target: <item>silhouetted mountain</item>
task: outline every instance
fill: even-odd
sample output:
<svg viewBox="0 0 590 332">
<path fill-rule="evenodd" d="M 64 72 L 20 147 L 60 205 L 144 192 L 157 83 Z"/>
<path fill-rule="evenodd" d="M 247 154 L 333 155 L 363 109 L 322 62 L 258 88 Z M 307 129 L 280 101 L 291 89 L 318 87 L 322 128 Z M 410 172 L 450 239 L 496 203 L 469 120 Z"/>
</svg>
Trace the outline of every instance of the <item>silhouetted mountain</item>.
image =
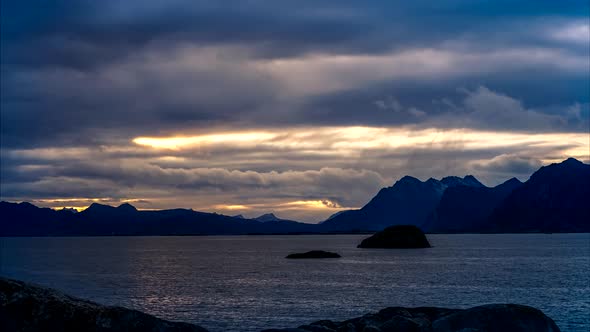
<svg viewBox="0 0 590 332">
<path fill-rule="evenodd" d="M 46 236 L 59 235 L 66 231 L 69 225 L 69 221 L 77 214 L 65 211 L 58 211 L 48 208 L 39 208 L 27 202 L 17 203 L 11 203 L 2 201 L 0 204 L 0 235 L 7 236 L 13 235 L 42 236 Z"/>
<path fill-rule="evenodd" d="M 277 217 L 272 213 L 268 213 L 251 219 L 261 222 L 279 221 L 283 219 L 281 219 Z"/>
<path fill-rule="evenodd" d="M 424 182 L 410 176 L 403 177 L 391 187 L 383 188 L 372 200 L 359 210 L 345 211 L 323 222 L 321 227 L 326 230 L 341 231 L 361 230 L 376 231 L 394 225 L 408 225 L 421 226 L 429 215 L 435 208 L 447 188 L 457 186 L 469 186 L 477 188 L 484 187 L 477 179 L 470 175 L 463 178 L 455 177 L 446 177 L 441 180 L 430 179 Z"/>
<path fill-rule="evenodd" d="M 116 208 L 111 206 L 97 203 L 93 203 L 81 212 L 86 213 L 98 213 L 96 214 L 103 213 L 109 213 L 115 210 Z"/>
<path fill-rule="evenodd" d="M 78 211 L 76 209 L 72 208 L 67 208 L 65 207 L 61 209 L 58 211 L 73 213 L 78 213 Z"/>
<path fill-rule="evenodd" d="M 570 158 L 564 162 L 543 167 L 536 172 L 523 184 L 515 178 L 493 188 L 486 187 L 472 176 L 460 177 L 446 177 L 440 180 L 430 179 L 423 182 L 407 175 L 390 187 L 384 188 L 361 209 L 344 211 L 335 214 L 319 225 L 306 224 L 279 218 L 270 213 L 253 219 L 246 219 L 240 216 L 233 217 L 184 209 L 176 209 L 153 211 L 139 211 L 130 204 L 126 203 L 116 207 L 95 203 L 79 213 L 37 207 L 29 203 L 0 202 L 0 236 L 64 236 L 105 235 L 178 235 L 306 233 L 377 231 L 393 225 L 412 225 L 421 227 L 428 232 L 458 233 L 473 232 L 590 232 L 590 166 Z"/>
<path fill-rule="evenodd" d="M 339 211 L 329 216 L 326 220 L 329 220 L 343 213 L 345 213 L 353 210 L 341 210 L 343 211 Z M 324 222 L 326 221 L 322 221 L 322 223 Z"/>
<path fill-rule="evenodd" d="M 441 182 L 449 187 L 461 186 L 472 187 L 485 187 L 482 183 L 477 180 L 473 175 L 468 175 L 463 178 L 462 178 L 455 176 L 450 176 L 442 178 L 440 181 Z"/>
<path fill-rule="evenodd" d="M 570 157 L 563 162 L 543 167 L 536 172 L 520 187 L 514 190 L 493 212 L 485 230 L 493 232 L 590 232 L 590 166 Z"/>
<path fill-rule="evenodd" d="M 255 220 L 230 217 L 213 213 L 199 212 L 187 209 L 178 209 L 151 211 L 139 211 L 131 205 L 126 203 L 116 207 L 94 203 L 82 212 L 74 214 L 66 211 L 57 211 L 46 208 L 39 208 L 29 203 L 16 203 L 0 202 L 0 236 L 64 236 L 87 235 L 191 235 L 269 233 L 297 233 L 313 231 L 313 225 L 284 220 L 276 220 L 263 223 Z"/>
<path fill-rule="evenodd" d="M 136 213 L 138 210 L 132 205 L 128 203 L 124 203 L 122 204 L 116 208 L 118 211 L 122 211 L 123 213 L 127 213 L 131 214 L 132 213 Z"/>
<path fill-rule="evenodd" d="M 494 208 L 501 202 L 515 189 L 521 186 L 522 182 L 515 178 L 509 180 L 495 187 L 457 185 L 457 186 L 446 188 L 437 207 L 429 216 L 423 226 L 424 231 L 434 233 L 452 233 L 475 232 L 481 231 Z"/>
</svg>

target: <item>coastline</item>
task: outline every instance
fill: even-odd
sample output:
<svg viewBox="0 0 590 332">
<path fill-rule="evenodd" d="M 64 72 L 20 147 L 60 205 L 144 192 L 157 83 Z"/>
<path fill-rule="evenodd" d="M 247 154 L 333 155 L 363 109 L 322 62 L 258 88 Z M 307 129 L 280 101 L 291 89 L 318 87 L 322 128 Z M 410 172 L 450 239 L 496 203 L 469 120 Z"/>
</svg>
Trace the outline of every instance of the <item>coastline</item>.
<svg viewBox="0 0 590 332">
<path fill-rule="evenodd" d="M 109 332 L 120 331 L 199 332 L 208 332 L 203 327 L 188 323 L 167 321 L 139 311 L 115 306 L 106 306 L 93 302 L 73 297 L 56 290 L 31 284 L 16 280 L 0 277 L 0 326 L 5 332 L 20 331 L 41 331 L 64 332 L 90 330 Z M 392 307 L 340 322 L 325 320 L 318 321 L 295 328 L 277 329 L 266 329 L 261 332 L 356 332 L 421 331 L 443 332 L 478 331 L 553 332 L 560 331 L 555 322 L 541 311 L 532 307 L 514 304 L 489 304 L 466 309 L 456 309 L 429 307 L 406 308 Z"/>
</svg>

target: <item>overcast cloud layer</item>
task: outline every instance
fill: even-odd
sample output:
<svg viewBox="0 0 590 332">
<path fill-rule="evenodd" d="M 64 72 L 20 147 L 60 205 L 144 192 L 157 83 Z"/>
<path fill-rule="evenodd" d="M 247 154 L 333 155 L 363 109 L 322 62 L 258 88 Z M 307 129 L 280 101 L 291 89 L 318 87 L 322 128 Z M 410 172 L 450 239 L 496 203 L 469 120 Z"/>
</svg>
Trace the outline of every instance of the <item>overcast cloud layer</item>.
<svg viewBox="0 0 590 332">
<path fill-rule="evenodd" d="M 426 1 L 154 1 L 54 1 L 2 0 L 0 14 L 1 197 L 6 200 L 32 201 L 45 206 L 86 206 L 95 200 L 113 204 L 129 201 L 142 208 L 184 207 L 251 216 L 272 210 L 280 216 L 316 222 L 339 210 L 362 206 L 382 187 L 407 174 L 422 178 L 472 174 L 491 186 L 515 175 L 524 181 L 538 166 L 569 157 L 589 161 L 590 75 L 590 6 L 588 1 L 482 1 L 468 0 Z"/>
</svg>

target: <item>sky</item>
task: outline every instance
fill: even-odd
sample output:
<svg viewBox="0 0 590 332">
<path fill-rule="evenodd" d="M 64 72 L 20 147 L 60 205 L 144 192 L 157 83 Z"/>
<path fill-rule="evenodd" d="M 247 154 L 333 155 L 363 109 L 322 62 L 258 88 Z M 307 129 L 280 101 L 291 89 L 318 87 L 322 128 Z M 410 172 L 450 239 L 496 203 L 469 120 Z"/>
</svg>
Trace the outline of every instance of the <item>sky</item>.
<svg viewBox="0 0 590 332">
<path fill-rule="evenodd" d="M 0 112 L 1 200 L 28 201 L 40 206 L 83 208 L 94 202 L 113 205 L 129 202 L 141 209 L 184 208 L 251 217 L 272 211 L 280 217 L 315 223 L 340 210 L 361 207 L 383 187 L 390 186 L 405 174 L 425 179 L 472 174 L 489 187 L 515 176 L 524 182 L 538 167 L 570 157 L 590 161 L 590 3 L 586 0 L 481 1 L 477 0 L 405 1 L 286 1 L 100 0 L 64 1 L 0 0 Z"/>
</svg>

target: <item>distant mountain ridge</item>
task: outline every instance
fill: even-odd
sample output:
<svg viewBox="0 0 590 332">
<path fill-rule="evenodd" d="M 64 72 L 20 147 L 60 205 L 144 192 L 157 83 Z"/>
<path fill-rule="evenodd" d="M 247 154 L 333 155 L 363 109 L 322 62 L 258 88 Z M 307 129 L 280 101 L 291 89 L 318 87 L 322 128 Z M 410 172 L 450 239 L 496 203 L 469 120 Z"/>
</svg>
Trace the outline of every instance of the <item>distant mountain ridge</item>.
<svg viewBox="0 0 590 332">
<path fill-rule="evenodd" d="M 184 209 L 176 209 L 153 211 L 142 211 L 127 203 L 116 207 L 94 203 L 81 212 L 75 213 L 67 209 L 57 210 L 37 207 L 27 202 L 19 203 L 0 202 L 0 236 L 171 235 L 260 234 L 317 233 L 340 233 L 377 231 L 393 225 L 415 225 L 431 233 L 582 232 L 590 232 L 590 166 L 571 158 L 560 163 L 544 166 L 523 183 L 513 178 L 495 187 L 486 187 L 473 176 L 469 175 L 462 178 L 453 176 L 423 181 L 410 176 L 403 177 L 390 187 L 383 188 L 362 209 L 337 212 L 320 224 L 308 224 L 278 218 L 272 212 L 249 220 L 240 215 L 233 217 Z"/>
<path fill-rule="evenodd" d="M 278 221 L 282 220 L 274 215 L 273 213 L 267 213 L 251 219 L 256 220 L 260 222 Z"/>
<path fill-rule="evenodd" d="M 530 179 L 521 186 L 510 193 L 492 213 L 486 225 L 486 230 L 490 232 L 590 232 L 590 165 L 585 164 L 573 158 L 569 158 L 563 162 L 542 167 L 530 177 Z"/>
<path fill-rule="evenodd" d="M 383 188 L 372 200 L 359 210 L 349 210 L 333 216 L 320 225 L 332 231 L 359 230 L 379 230 L 385 226 L 406 224 L 420 227 L 427 232 L 436 233 L 461 233 L 552 232 L 590 232 L 590 166 L 570 157 L 562 162 L 542 167 L 531 176 L 525 183 L 513 178 L 493 188 L 484 186 L 474 177 L 470 175 L 463 177 L 445 177 L 439 181 L 432 178 L 424 182 L 409 176 L 403 177 L 391 187 Z"/>
<path fill-rule="evenodd" d="M 421 227 L 429 232 L 440 233 L 452 233 L 477 232 L 484 228 L 488 218 L 496 206 L 502 201 L 515 189 L 521 186 L 522 182 L 515 178 L 509 180 L 495 187 L 490 188 L 483 186 L 479 187 L 459 185 L 446 189 L 441 198 L 436 208 L 431 212 Z"/>
<path fill-rule="evenodd" d="M 359 210 L 346 211 L 332 217 L 321 224 L 324 229 L 333 231 L 352 230 L 364 230 L 377 231 L 389 226 L 405 224 L 409 225 L 422 226 L 429 214 L 437 205 L 447 188 L 459 186 L 478 188 L 485 188 L 475 177 L 468 175 L 463 178 L 451 176 L 438 180 L 431 178 L 423 182 L 416 178 L 409 176 L 405 176 L 396 182 L 393 186 L 381 189 L 375 197 Z"/>
<path fill-rule="evenodd" d="M 130 204 L 126 203 L 116 207 L 95 203 L 91 204 L 88 208 L 78 213 L 72 213 L 68 211 L 37 207 L 27 202 L 19 203 L 0 202 L 0 236 L 93 236 L 116 235 L 196 235 L 297 233 L 311 232 L 314 225 L 284 220 L 274 220 L 263 223 L 259 221 L 240 217 L 232 217 L 211 213 L 200 212 L 187 209 L 177 209 L 150 211 L 140 211 Z"/>
</svg>

